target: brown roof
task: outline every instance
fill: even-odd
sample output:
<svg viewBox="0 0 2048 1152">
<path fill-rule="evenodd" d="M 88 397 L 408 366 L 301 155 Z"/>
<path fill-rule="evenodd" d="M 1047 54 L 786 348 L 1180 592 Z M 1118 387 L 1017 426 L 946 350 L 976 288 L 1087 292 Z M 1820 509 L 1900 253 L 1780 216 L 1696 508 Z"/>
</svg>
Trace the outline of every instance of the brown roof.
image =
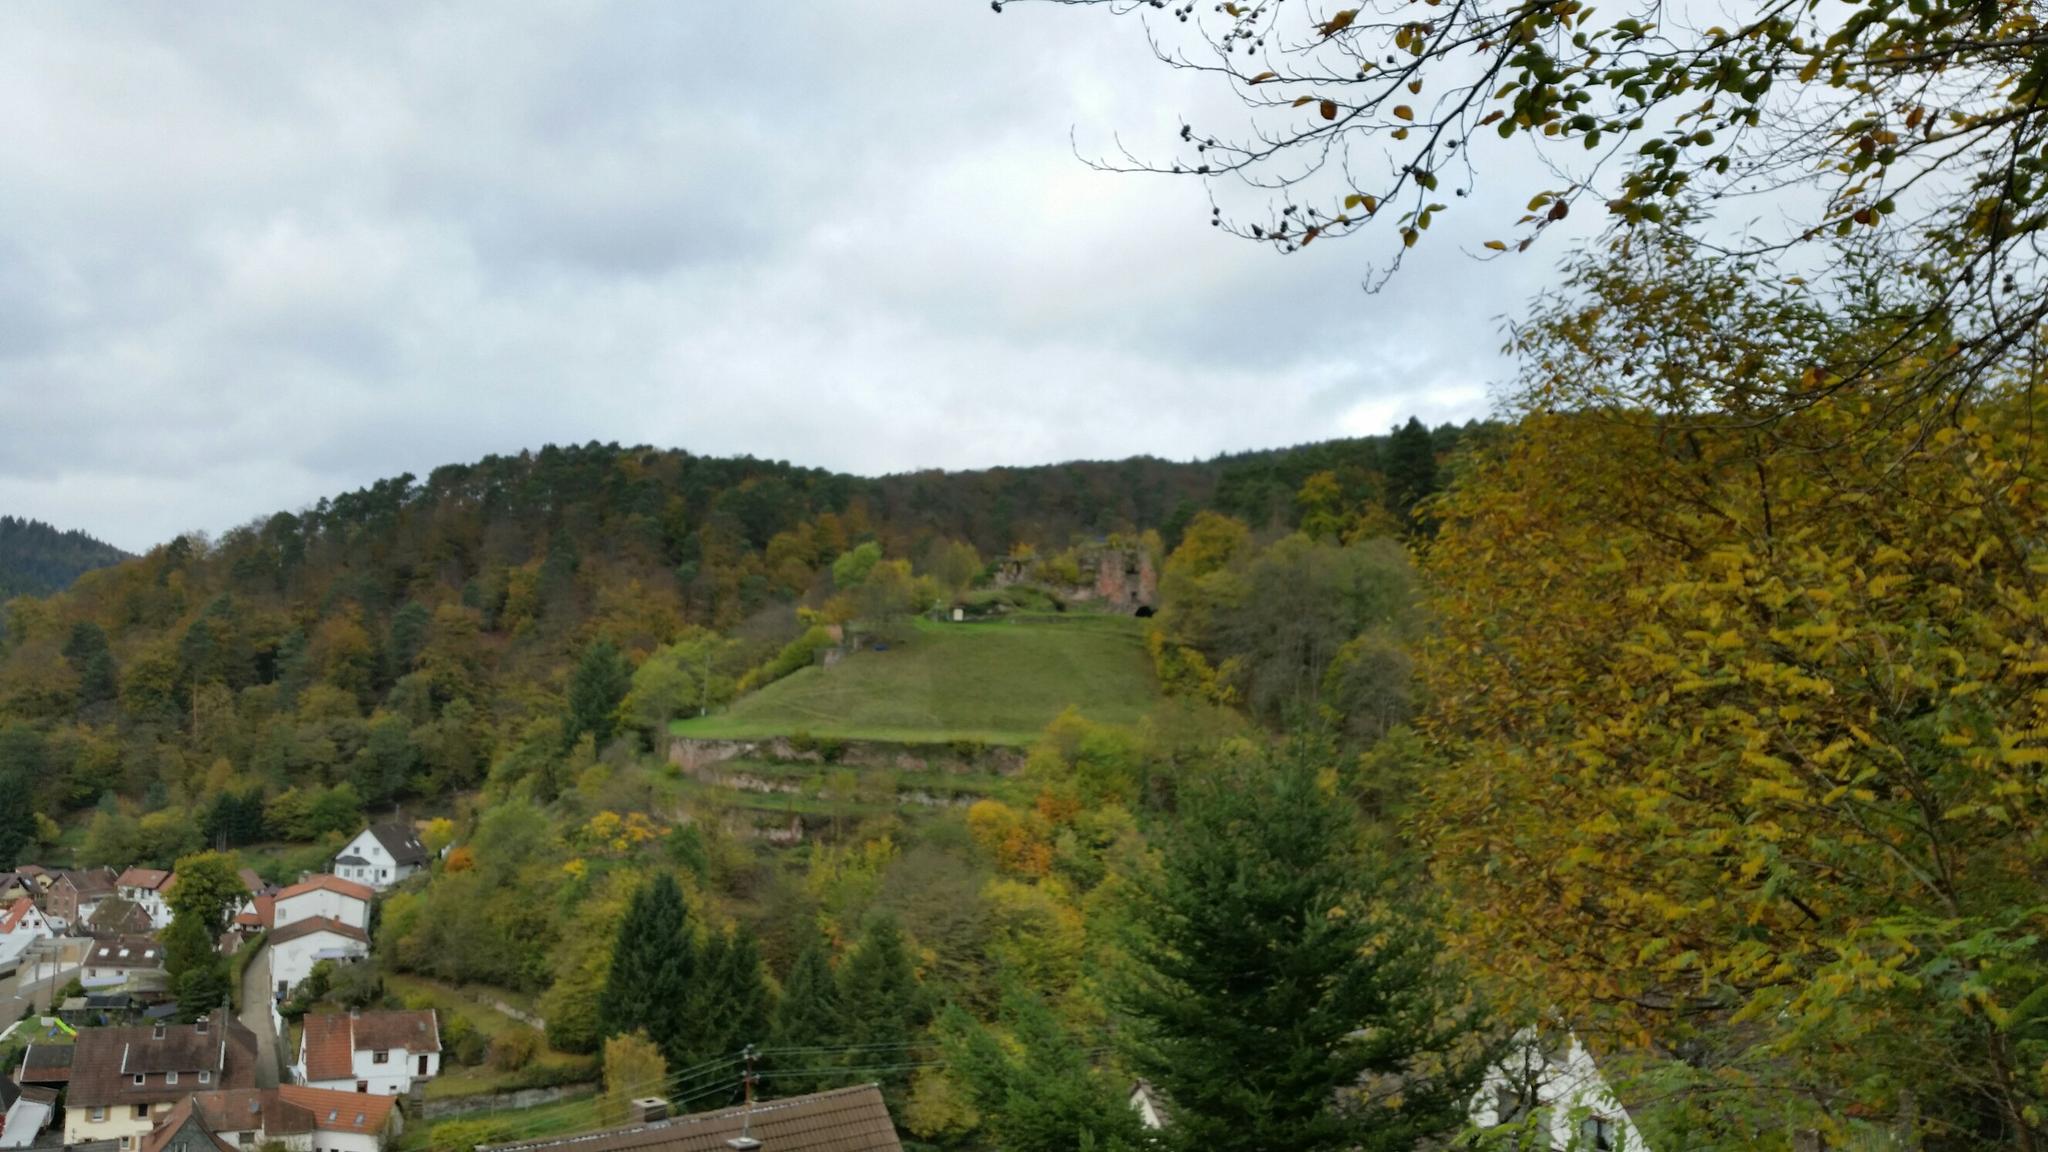
<svg viewBox="0 0 2048 1152">
<path fill-rule="evenodd" d="M 370 1011 L 358 1015 L 332 1014 L 308 1015 L 304 1021 L 304 1048 L 306 1076 L 311 1082 L 354 1079 L 353 1052 L 404 1050 L 412 1054 L 440 1052 L 437 1016 L 432 1010 L 413 1011 Z"/>
<path fill-rule="evenodd" d="M 388 852 L 397 865 L 426 865 L 429 860 L 429 855 L 410 821 L 395 820 L 372 826 L 369 830 Z"/>
<path fill-rule="evenodd" d="M 109 868 L 66 870 L 58 874 L 59 879 L 68 881 L 81 896 L 104 895 L 112 893 L 116 886 L 116 874 Z"/>
<path fill-rule="evenodd" d="M 268 1139 L 281 1135 L 306 1133 L 315 1130 L 314 1118 L 309 1109 L 286 1100 L 274 1090 L 249 1088 L 196 1094 L 191 1100 L 211 1132 L 235 1132 L 261 1129 Z"/>
<path fill-rule="evenodd" d="M 238 913 L 236 919 L 237 924 L 247 927 L 269 928 L 274 923 L 274 908 L 276 897 L 269 895 L 254 895 L 252 899 L 253 911 Z"/>
<path fill-rule="evenodd" d="M 379 1133 L 384 1130 L 396 1100 L 395 1096 L 366 1094 L 282 1084 L 276 1091 L 283 1100 L 312 1112 L 314 1128 L 323 1132 Z"/>
<path fill-rule="evenodd" d="M 171 874 L 162 870 L 132 867 L 120 874 L 116 882 L 119 887 L 131 887 L 155 891 L 166 887 L 171 879 Z"/>
<path fill-rule="evenodd" d="M 198 1025 L 93 1028 L 81 1030 L 74 1046 L 73 1070 L 67 1100 L 71 1107 L 100 1107 L 177 1101 L 202 1088 L 220 1089 L 253 1087 L 255 1079 L 256 1037 L 223 1009 Z M 165 1073 L 180 1073 L 180 1084 L 167 1084 Z M 200 1085 L 197 1073 L 208 1073 L 208 1083 Z M 133 1083 L 136 1075 L 144 1076 L 143 1085 Z"/>
<path fill-rule="evenodd" d="M 87 924 L 87 932 L 95 937 L 140 936 L 148 934 L 153 926 L 148 913 L 137 904 L 124 898 L 109 896 L 99 902 Z"/>
<path fill-rule="evenodd" d="M 164 964 L 164 953 L 160 944 L 153 938 L 146 936 L 118 936 L 98 939 L 92 946 L 85 961 L 86 966 L 98 968 L 161 968 Z"/>
<path fill-rule="evenodd" d="M 32 1044 L 25 1051 L 22 1065 L 17 1075 L 20 1084 L 65 1084 L 71 1079 L 74 1051 L 72 1045 Z"/>
<path fill-rule="evenodd" d="M 277 900 L 286 900 L 316 891 L 324 890 L 353 898 L 366 903 L 374 899 L 374 890 L 364 885 L 345 880 L 330 874 L 322 874 L 309 877 L 277 894 Z"/>
<path fill-rule="evenodd" d="M 364 930 L 329 917 L 315 916 L 291 923 L 272 932 L 267 943 L 273 946 L 321 931 L 328 931 L 366 944 L 370 941 Z"/>
<path fill-rule="evenodd" d="M 762 1152 L 901 1152 L 901 1145 L 878 1087 L 872 1084 L 710 1112 L 681 1115 L 665 1121 L 564 1138 L 491 1146 L 491 1152 L 629 1152 L 729 1152 L 729 1141 L 745 1132 L 761 1142 Z"/>
</svg>

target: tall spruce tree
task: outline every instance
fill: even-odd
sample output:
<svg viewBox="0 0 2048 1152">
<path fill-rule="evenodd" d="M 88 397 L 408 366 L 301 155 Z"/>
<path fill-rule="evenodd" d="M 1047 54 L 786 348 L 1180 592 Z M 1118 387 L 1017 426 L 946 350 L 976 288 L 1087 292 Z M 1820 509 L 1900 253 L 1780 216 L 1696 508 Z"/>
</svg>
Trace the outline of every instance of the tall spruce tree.
<svg viewBox="0 0 2048 1152">
<path fill-rule="evenodd" d="M 764 977 L 758 944 L 751 932 L 742 927 L 728 939 L 715 936 L 699 967 L 706 977 L 699 984 L 705 993 L 701 1010 L 707 1056 L 738 1051 L 749 1045 L 766 1046 L 771 1038 L 773 1007 L 770 989 Z"/>
<path fill-rule="evenodd" d="M 939 1023 L 953 1071 L 966 1086 L 981 1120 L 981 1132 L 1005 1152 L 1069 1152 L 1080 1147 L 1106 1152 L 1132 1152 L 1149 1147 L 1145 1132 L 1127 1097 L 1128 1082 L 1113 1078 L 1060 1023 L 1043 1000 L 1020 986 L 1005 992 L 998 1024 L 1009 1043 L 994 1029 L 979 1024 L 959 1007 L 948 1008 Z"/>
<path fill-rule="evenodd" d="M 829 1062 L 825 1050 L 844 1045 L 845 1021 L 828 944 L 815 927 L 806 923 L 799 951 L 783 982 L 782 995 L 774 1011 L 773 1047 L 778 1050 L 769 1057 L 776 1070 L 775 1086 L 781 1095 L 820 1090 L 838 1081 L 835 1076 L 811 1071 Z"/>
<path fill-rule="evenodd" d="M 1386 481 L 1385 497 L 1388 509 L 1407 528 L 1415 527 L 1414 515 L 1417 504 L 1437 490 L 1435 446 L 1433 435 L 1417 418 L 1411 416 L 1406 423 L 1393 431 L 1388 446 L 1385 471 Z"/>
<path fill-rule="evenodd" d="M 620 925 L 599 1009 L 602 1033 L 608 1037 L 643 1030 L 659 1046 L 670 1068 L 682 1068 L 696 1062 L 695 1030 L 691 1020 L 693 985 L 698 974 L 698 953 L 682 894 L 672 875 L 661 872 L 636 892 Z"/>
<path fill-rule="evenodd" d="M 1364 832 L 1353 802 L 1335 793 L 1322 749 L 1299 741 L 1264 758 L 1219 766 L 1184 787 L 1177 822 L 1164 838 L 1160 867 L 1135 886 L 1130 950 L 1136 969 L 1116 991 L 1115 1004 L 1127 1021 L 1131 1064 L 1171 1100 L 1175 1120 L 1165 1135 L 1174 1147 L 1207 1152 L 1395 1152 L 1458 1128 L 1485 1064 L 1460 987 L 1439 963 L 1437 943 L 1391 891 L 1390 868 L 1364 851 Z M 1339 1097 L 1369 1081 L 1379 1090 Z"/>
<path fill-rule="evenodd" d="M 893 916 L 883 914 L 870 921 L 861 940 L 841 970 L 839 985 L 845 1044 L 850 1051 L 843 1062 L 848 1068 L 877 1069 L 866 1077 L 879 1082 L 894 1108 L 899 1110 L 909 1090 L 910 1072 L 899 1067 L 915 1062 L 912 1051 L 930 1016 L 929 1003 L 911 964 L 901 930 Z"/>
<path fill-rule="evenodd" d="M 186 908 L 176 913 L 163 934 L 165 969 L 177 1002 L 177 1019 L 189 1024 L 228 1002 L 230 979 L 227 961 L 215 948 L 215 938 L 206 924 L 204 912 Z"/>
<path fill-rule="evenodd" d="M 584 733 L 592 734 L 597 749 L 601 751 L 615 733 L 618 709 L 631 688 L 631 668 L 624 657 L 610 641 L 601 640 L 591 645 L 585 652 L 572 676 L 568 694 L 568 713 L 564 727 L 564 747 L 573 747 Z"/>
</svg>

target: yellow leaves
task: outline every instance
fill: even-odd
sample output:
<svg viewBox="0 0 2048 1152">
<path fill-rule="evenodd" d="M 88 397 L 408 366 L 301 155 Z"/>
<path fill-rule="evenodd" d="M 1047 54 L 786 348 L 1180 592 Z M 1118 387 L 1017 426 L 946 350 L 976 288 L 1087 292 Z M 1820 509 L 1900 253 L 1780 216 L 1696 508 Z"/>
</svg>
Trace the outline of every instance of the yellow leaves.
<svg viewBox="0 0 2048 1152">
<path fill-rule="evenodd" d="M 1489 250 L 1496 251 L 1505 251 L 1507 247 L 1505 242 L 1498 240 L 1489 240 L 1484 243 L 1484 247 Z"/>
<path fill-rule="evenodd" d="M 1322 36 L 1326 38 L 1333 36 L 1352 25 L 1358 14 L 1358 9 L 1346 9 L 1336 13 L 1328 20 L 1321 25 L 1319 30 Z"/>
<path fill-rule="evenodd" d="M 1412 108 L 1406 104 L 1397 105 L 1391 110 L 1391 114 L 1396 118 L 1405 121 L 1413 121 L 1414 115 Z"/>
<path fill-rule="evenodd" d="M 1319 106 L 1320 116 L 1326 121 L 1336 120 L 1339 110 L 1337 103 L 1334 100 L 1323 99 Z"/>
<path fill-rule="evenodd" d="M 1248 79 L 1247 83 L 1255 85 L 1278 79 L 1277 73 L 1269 70 L 1261 72 Z"/>
<path fill-rule="evenodd" d="M 1354 193 L 1345 197 L 1344 206 L 1347 210 L 1362 207 L 1368 214 L 1376 213 L 1379 203 L 1378 199 L 1371 195 Z"/>
</svg>

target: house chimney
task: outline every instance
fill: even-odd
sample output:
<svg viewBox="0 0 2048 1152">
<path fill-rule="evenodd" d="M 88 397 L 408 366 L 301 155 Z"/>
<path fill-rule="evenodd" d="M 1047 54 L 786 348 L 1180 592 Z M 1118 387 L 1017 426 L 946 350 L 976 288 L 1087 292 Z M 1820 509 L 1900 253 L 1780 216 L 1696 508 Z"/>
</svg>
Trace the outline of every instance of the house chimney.
<svg viewBox="0 0 2048 1152">
<path fill-rule="evenodd" d="M 638 1123 L 654 1123 L 667 1119 L 669 1113 L 667 1100 L 656 1097 L 635 1099 L 631 1103 L 632 1113 Z"/>
<path fill-rule="evenodd" d="M 748 1136 L 739 1136 L 726 1141 L 727 1146 L 737 1152 L 758 1152 L 762 1147 L 761 1140 Z"/>
</svg>

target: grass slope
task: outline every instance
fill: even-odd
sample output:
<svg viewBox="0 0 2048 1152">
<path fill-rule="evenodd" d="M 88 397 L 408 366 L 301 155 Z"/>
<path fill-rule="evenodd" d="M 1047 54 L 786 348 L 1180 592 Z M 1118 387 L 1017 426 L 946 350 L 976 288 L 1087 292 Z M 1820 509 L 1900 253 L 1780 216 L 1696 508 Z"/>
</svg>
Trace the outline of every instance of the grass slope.
<svg viewBox="0 0 2048 1152">
<path fill-rule="evenodd" d="M 955 624 L 918 620 L 913 640 L 885 651 L 860 652 L 829 668 L 809 667 L 738 701 L 725 713 L 676 723 L 678 736 L 717 739 L 755 739 L 804 732 L 823 737 L 908 742 L 971 740 L 1002 744 L 1026 744 L 1069 705 L 1097 722 L 1134 723 L 1151 709 L 1159 694 L 1143 642 L 1144 622 L 1126 617 L 1078 614 Z"/>
</svg>

